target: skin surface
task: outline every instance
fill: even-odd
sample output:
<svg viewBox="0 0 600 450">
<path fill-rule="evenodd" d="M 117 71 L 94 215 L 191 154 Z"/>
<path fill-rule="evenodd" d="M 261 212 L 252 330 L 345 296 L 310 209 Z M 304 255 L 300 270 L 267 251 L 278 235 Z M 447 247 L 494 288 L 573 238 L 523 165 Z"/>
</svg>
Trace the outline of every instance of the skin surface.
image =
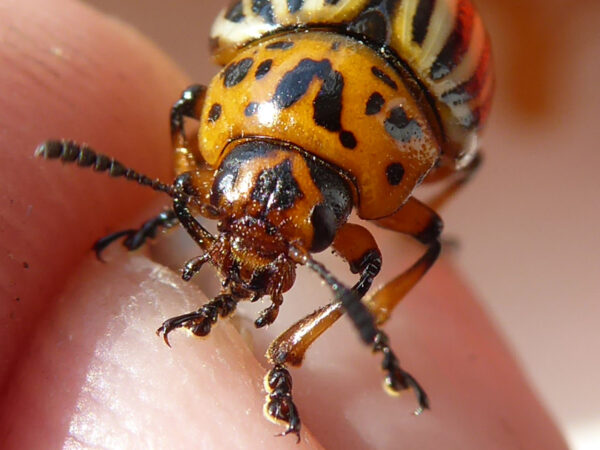
<svg viewBox="0 0 600 450">
<path fill-rule="evenodd" d="M 385 327 L 405 367 L 428 389 L 433 409 L 418 419 L 410 414 L 416 405 L 411 393 L 395 400 L 380 389 L 379 359 L 362 346 L 348 321 L 342 320 L 311 348 L 302 370 L 293 370 L 296 401 L 305 424 L 299 446 L 293 437 L 273 438 L 281 429 L 262 417 L 264 359 L 260 358 L 268 343 L 279 331 L 330 297 L 312 274 L 300 275 L 296 289 L 287 296 L 276 325 L 251 335 L 254 345 L 249 347 L 244 310 L 235 321 L 222 320 L 207 339 L 192 338 L 181 332 L 171 334 L 171 350 L 153 332 L 165 318 L 195 309 L 207 299 L 200 290 L 179 280 L 178 274 L 149 260 L 144 251 L 129 255 L 117 247 L 107 253 L 108 264 L 96 262 L 89 249 L 94 240 L 108 232 L 134 225 L 158 211 L 169 200 L 147 190 L 71 167 L 32 158 L 35 145 L 48 138 L 70 137 L 85 142 L 148 174 L 170 180 L 171 156 L 167 121 L 169 107 L 189 81 L 172 63 L 133 31 L 70 0 L 7 0 L 0 3 L 0 101 L 0 266 L 0 447 L 5 449 L 74 447 L 135 448 L 306 448 L 487 448 L 566 448 L 563 441 L 489 321 L 447 261 L 442 260 L 408 297 Z M 419 253 L 393 234 L 375 234 L 384 253 L 383 281 L 414 260 Z M 338 275 L 348 271 L 341 262 L 318 255 Z M 181 266 L 186 256 L 176 258 Z"/>
</svg>

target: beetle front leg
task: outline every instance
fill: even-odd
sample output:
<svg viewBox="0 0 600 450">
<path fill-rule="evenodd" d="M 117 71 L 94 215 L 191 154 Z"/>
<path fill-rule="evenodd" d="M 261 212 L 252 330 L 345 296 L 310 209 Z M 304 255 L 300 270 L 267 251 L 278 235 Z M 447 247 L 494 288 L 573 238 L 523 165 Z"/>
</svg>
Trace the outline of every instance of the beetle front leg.
<svg viewBox="0 0 600 450">
<path fill-rule="evenodd" d="M 168 334 L 178 328 L 185 328 L 189 330 L 194 334 L 198 336 L 205 336 L 209 334 L 213 325 L 217 322 L 218 317 L 227 317 L 234 311 L 237 305 L 238 299 L 234 296 L 230 294 L 221 294 L 211 301 L 207 303 L 196 311 L 171 318 L 165 321 L 156 331 L 157 335 L 163 335 L 166 344 L 170 346 L 168 339 Z"/>
</svg>

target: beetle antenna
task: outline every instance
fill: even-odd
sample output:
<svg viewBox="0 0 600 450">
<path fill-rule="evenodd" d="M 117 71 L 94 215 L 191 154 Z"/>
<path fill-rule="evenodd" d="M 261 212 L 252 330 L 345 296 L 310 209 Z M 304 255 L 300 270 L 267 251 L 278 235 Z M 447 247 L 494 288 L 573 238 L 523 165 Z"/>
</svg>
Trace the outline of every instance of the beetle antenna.
<svg viewBox="0 0 600 450">
<path fill-rule="evenodd" d="M 299 264 L 303 264 L 318 274 L 321 278 L 331 289 L 334 293 L 335 297 L 341 304 L 359 332 L 362 340 L 368 345 L 372 345 L 379 331 L 376 326 L 375 320 L 368 308 L 361 300 L 361 295 L 357 292 L 353 291 L 340 281 L 322 264 L 313 259 L 307 252 L 301 250 L 293 246 L 290 250 L 290 257 Z"/>
<path fill-rule="evenodd" d="M 163 183 L 157 179 L 152 179 L 129 168 L 113 158 L 107 156 L 96 152 L 84 144 L 79 144 L 73 141 L 67 140 L 48 140 L 38 146 L 35 151 L 34 156 L 46 159 L 59 159 L 64 163 L 69 163 L 76 162 L 79 167 L 90 167 L 94 170 L 100 172 L 108 171 L 109 175 L 113 177 L 123 177 L 144 186 L 148 186 L 156 191 L 163 192 L 172 197 L 174 196 L 175 191 L 173 186 Z"/>
</svg>

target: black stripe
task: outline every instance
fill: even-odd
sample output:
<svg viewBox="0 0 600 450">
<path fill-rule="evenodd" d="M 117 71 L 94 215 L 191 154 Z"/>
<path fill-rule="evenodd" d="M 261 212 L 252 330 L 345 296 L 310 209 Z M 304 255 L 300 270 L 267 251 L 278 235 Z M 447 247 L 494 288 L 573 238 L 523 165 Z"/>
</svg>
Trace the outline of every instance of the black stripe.
<svg viewBox="0 0 600 450">
<path fill-rule="evenodd" d="M 237 23 L 242 22 L 245 17 L 243 10 L 243 6 L 241 0 L 230 6 L 225 15 L 226 19 L 232 22 Z"/>
<path fill-rule="evenodd" d="M 252 11 L 256 14 L 262 17 L 267 23 L 271 24 L 275 23 L 271 2 L 270 0 L 252 0 Z"/>
<path fill-rule="evenodd" d="M 435 0 L 420 0 L 414 17 L 413 18 L 413 34 L 412 41 L 418 44 L 422 45 L 426 35 L 433 10 L 435 6 Z"/>
<path fill-rule="evenodd" d="M 388 24 L 385 16 L 382 12 L 375 10 L 369 10 L 360 14 L 352 23 L 348 25 L 348 30 L 352 32 L 360 35 L 377 43 L 382 44 L 386 42 L 388 33 Z"/>
<path fill-rule="evenodd" d="M 303 6 L 304 0 L 287 0 L 288 10 L 291 14 L 295 13 L 300 10 Z"/>
<path fill-rule="evenodd" d="M 458 6 L 454 27 L 443 48 L 437 57 L 430 70 L 430 75 L 433 80 L 438 80 L 449 74 L 462 60 L 468 48 L 471 38 L 473 23 L 473 18 L 465 15 L 473 11 L 464 6 L 461 1 Z"/>
<path fill-rule="evenodd" d="M 394 15 L 398 7 L 398 6 L 401 2 L 401 0 L 386 0 L 386 5 L 385 3 L 386 11 L 387 13 L 390 17 Z"/>
</svg>

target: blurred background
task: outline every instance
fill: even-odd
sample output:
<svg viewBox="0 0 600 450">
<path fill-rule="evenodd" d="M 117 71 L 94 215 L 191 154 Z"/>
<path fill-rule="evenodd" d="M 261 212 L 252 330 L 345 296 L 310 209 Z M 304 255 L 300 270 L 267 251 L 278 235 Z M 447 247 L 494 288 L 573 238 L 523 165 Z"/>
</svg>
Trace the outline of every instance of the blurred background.
<svg viewBox="0 0 600 450">
<path fill-rule="evenodd" d="M 600 449 L 600 389 L 598 385 L 600 366 L 600 57 L 600 0 L 475 0 L 492 37 L 497 74 L 495 103 L 484 139 L 485 163 L 483 169 L 442 214 L 448 235 L 459 240 L 460 246 L 455 258 L 485 308 L 510 346 L 535 390 L 574 449 Z M 91 4 L 133 25 L 153 40 L 186 70 L 193 80 L 206 84 L 217 69 L 210 61 L 207 42 L 211 22 L 227 0 L 85 0 Z"/>
</svg>

